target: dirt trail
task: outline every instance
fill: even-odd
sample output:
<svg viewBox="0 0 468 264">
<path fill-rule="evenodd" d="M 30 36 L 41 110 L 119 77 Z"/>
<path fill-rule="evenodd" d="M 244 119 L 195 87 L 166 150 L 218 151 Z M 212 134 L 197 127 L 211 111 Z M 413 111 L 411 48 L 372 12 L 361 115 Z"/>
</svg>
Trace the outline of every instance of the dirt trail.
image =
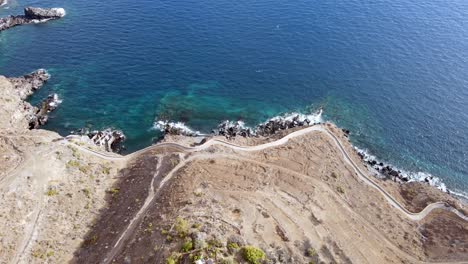
<svg viewBox="0 0 468 264">
<path fill-rule="evenodd" d="M 141 150 L 125 156 L 117 156 L 114 154 L 104 153 L 79 146 L 82 150 L 98 156 L 104 159 L 112 160 L 127 159 L 153 149 L 164 147 L 173 147 L 178 148 L 187 152 L 197 152 L 205 150 L 214 145 L 221 145 L 235 150 L 251 152 L 259 151 L 283 145 L 287 143 L 291 139 L 313 132 L 322 132 L 332 139 L 335 145 L 341 153 L 345 162 L 352 166 L 357 175 L 367 184 L 379 191 L 391 205 L 397 209 L 408 218 L 414 221 L 419 221 L 427 216 L 431 212 L 436 209 L 441 209 L 453 212 L 463 220 L 468 221 L 468 217 L 464 215 L 457 210 L 441 202 L 438 202 L 427 205 L 421 212 L 417 213 L 410 212 L 385 190 L 369 177 L 366 173 L 362 171 L 356 163 L 352 160 L 340 141 L 332 132 L 320 125 L 316 125 L 293 132 L 278 140 L 254 146 L 241 146 L 218 139 L 211 139 L 202 145 L 194 147 L 189 147 L 181 145 L 177 143 L 161 143 Z M 168 177 L 163 180 L 166 181 L 171 177 Z"/>
</svg>

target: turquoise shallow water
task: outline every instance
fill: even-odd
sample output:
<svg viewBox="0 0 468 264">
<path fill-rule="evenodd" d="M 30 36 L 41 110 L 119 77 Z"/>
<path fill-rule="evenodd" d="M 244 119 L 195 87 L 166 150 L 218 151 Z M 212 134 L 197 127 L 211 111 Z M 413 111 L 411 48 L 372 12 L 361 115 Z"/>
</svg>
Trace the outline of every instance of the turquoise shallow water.
<svg viewBox="0 0 468 264">
<path fill-rule="evenodd" d="M 118 0 L 113 1 L 11 0 L 8 9 L 0 9 L 0 16 L 21 13 L 24 6 L 64 7 L 68 13 L 65 19 L 44 24 L 19 27 L 0 33 L 0 74 L 15 76 L 40 68 L 48 69 L 53 77 L 45 87 L 30 99 L 35 102 L 52 92 L 57 92 L 64 101 L 46 127 L 65 135 L 75 129 L 86 126 L 99 129 L 109 126 L 122 129 L 128 137 L 128 152 L 149 145 L 159 132 L 151 128 L 156 118 L 183 122 L 197 130 L 208 132 L 223 119 L 241 119 L 251 126 L 279 114 L 292 111 L 307 111 L 324 105 L 324 118 L 351 130 L 353 143 L 382 159 L 408 171 L 429 173 L 440 177 L 450 188 L 460 191 L 468 191 L 468 66 L 468 2 L 460 0 L 423 3 L 405 0 L 357 1 L 280 1 L 276 0 L 240 1 L 140 1 Z"/>
</svg>

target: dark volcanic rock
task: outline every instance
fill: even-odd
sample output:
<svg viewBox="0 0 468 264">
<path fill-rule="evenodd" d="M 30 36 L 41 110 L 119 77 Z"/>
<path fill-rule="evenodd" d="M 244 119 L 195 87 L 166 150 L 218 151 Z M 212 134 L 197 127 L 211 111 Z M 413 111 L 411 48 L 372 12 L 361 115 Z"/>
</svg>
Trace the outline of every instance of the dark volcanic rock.
<svg viewBox="0 0 468 264">
<path fill-rule="evenodd" d="M 35 129 L 46 124 L 48 120 L 48 114 L 56 109 L 61 102 L 59 99 L 57 94 L 52 94 L 47 97 L 47 98 L 43 100 L 39 106 L 34 108 L 34 114 L 32 114 L 29 118 L 29 128 L 31 129 Z"/>
<path fill-rule="evenodd" d="M 155 128 L 159 129 L 161 131 L 166 135 L 177 135 L 192 136 L 196 136 L 200 135 L 200 133 L 192 130 L 182 123 L 180 122 L 159 121 L 158 120 L 155 124 Z"/>
<path fill-rule="evenodd" d="M 104 146 L 106 151 L 120 153 L 124 148 L 123 143 L 126 139 L 126 137 L 122 131 L 109 128 L 102 130 L 97 130 L 91 131 L 88 129 L 84 128 L 77 131 L 71 131 L 72 134 L 84 135 L 89 137 L 93 142 L 95 144 L 99 146 Z"/>
<path fill-rule="evenodd" d="M 31 19 L 57 19 L 65 16 L 66 12 L 63 8 L 49 8 L 49 9 L 30 7 L 26 7 L 24 10 L 25 16 L 26 18 Z"/>
<path fill-rule="evenodd" d="M 254 135 L 254 132 L 249 128 L 244 126 L 244 123 L 239 121 L 237 122 L 225 121 L 218 125 L 217 129 L 212 132 L 216 135 L 221 135 L 226 137 L 227 138 L 231 138 L 237 136 L 249 137 Z"/>
<path fill-rule="evenodd" d="M 5 17 L 0 19 L 0 31 L 8 29 L 15 26 L 36 23 L 41 23 L 45 22 L 49 20 L 58 19 L 63 17 L 67 14 L 63 8 L 52 8 L 48 9 L 29 7 L 24 8 L 24 15 L 12 16 Z"/>
</svg>

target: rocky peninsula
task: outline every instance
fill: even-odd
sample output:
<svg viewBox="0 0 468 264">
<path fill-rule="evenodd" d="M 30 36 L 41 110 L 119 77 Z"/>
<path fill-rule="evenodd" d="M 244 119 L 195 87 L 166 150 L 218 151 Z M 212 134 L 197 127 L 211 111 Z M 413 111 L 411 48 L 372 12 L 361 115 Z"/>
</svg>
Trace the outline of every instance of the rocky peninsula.
<svg viewBox="0 0 468 264">
<path fill-rule="evenodd" d="M 24 15 L 11 16 L 0 18 L 0 31 L 1 31 L 17 26 L 21 25 L 43 23 L 52 20 L 58 19 L 63 17 L 67 14 L 63 8 L 48 8 L 48 9 L 32 7 L 26 7 L 24 10 Z"/>
<path fill-rule="evenodd" d="M 31 128 L 32 105 L 23 101 L 50 78 L 46 71 L 41 70 L 18 78 L 0 77 L 0 165 L 0 236 L 0 262 L 13 263 L 309 263 L 390 263 L 458 262 L 468 259 L 468 222 L 462 217 L 467 214 L 465 205 L 443 192 L 424 184 L 403 184 L 390 180 L 371 178 L 367 165 L 348 141 L 347 133 L 332 124 L 306 124 L 299 118 L 267 123 L 263 128 L 274 133 L 252 137 L 209 135 L 200 143 L 198 138 L 170 134 L 160 143 L 137 152 L 124 156 L 106 150 L 123 136 L 115 131 L 97 132 L 82 131 L 71 137 L 63 137 L 53 132 Z M 228 126 L 223 126 L 224 131 L 236 131 Z"/>
</svg>

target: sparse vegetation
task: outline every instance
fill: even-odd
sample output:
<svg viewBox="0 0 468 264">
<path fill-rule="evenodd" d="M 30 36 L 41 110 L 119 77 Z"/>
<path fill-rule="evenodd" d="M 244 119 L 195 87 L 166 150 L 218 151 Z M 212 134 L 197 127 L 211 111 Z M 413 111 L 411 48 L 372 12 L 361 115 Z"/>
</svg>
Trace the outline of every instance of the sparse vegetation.
<svg viewBox="0 0 468 264">
<path fill-rule="evenodd" d="M 227 244 L 227 247 L 231 249 L 238 249 L 240 248 L 238 244 L 234 242 L 231 242 Z"/>
<path fill-rule="evenodd" d="M 166 260 L 166 264 L 176 264 L 176 260 L 173 256 L 169 256 Z"/>
<path fill-rule="evenodd" d="M 246 262 L 247 261 L 250 264 L 260 264 L 261 261 L 265 259 L 265 254 L 262 250 L 252 246 L 246 246 L 242 248 L 242 256 Z"/>
<path fill-rule="evenodd" d="M 188 226 L 189 226 L 187 221 L 182 218 L 178 217 L 176 220 L 175 227 L 174 225 L 175 230 L 177 233 L 179 237 L 184 238 L 188 235 Z"/>
<path fill-rule="evenodd" d="M 80 162 L 76 160 L 71 160 L 67 162 L 67 167 L 78 167 L 80 166 Z"/>
<path fill-rule="evenodd" d="M 317 253 L 315 249 L 311 247 L 307 249 L 306 253 L 308 257 L 313 257 L 317 255 Z"/>
<path fill-rule="evenodd" d="M 345 193 L 344 189 L 340 186 L 336 186 L 338 187 L 336 188 L 339 193 L 344 194 Z"/>
<path fill-rule="evenodd" d="M 110 173 L 111 168 L 107 166 L 103 166 L 102 169 L 102 173 L 107 175 L 111 174 Z"/>
<path fill-rule="evenodd" d="M 148 224 L 144 231 L 146 233 L 152 233 L 153 231 L 153 225 L 151 222 L 149 223 Z"/>
<path fill-rule="evenodd" d="M 193 249 L 193 245 L 191 241 L 190 240 L 186 240 L 182 245 L 181 250 L 183 252 L 188 252 L 192 250 Z"/>
<path fill-rule="evenodd" d="M 107 192 L 111 194 L 113 197 L 117 196 L 120 191 L 120 188 L 110 188 Z"/>
<path fill-rule="evenodd" d="M 53 188 L 49 188 L 46 193 L 47 196 L 54 196 L 59 194 L 57 190 Z"/>
<path fill-rule="evenodd" d="M 215 238 L 208 240 L 208 244 L 210 247 L 214 247 L 219 248 L 223 247 L 223 242 Z"/>
<path fill-rule="evenodd" d="M 85 188 L 82 190 L 86 197 L 89 198 L 90 198 L 91 194 L 90 190 L 87 188 Z"/>
<path fill-rule="evenodd" d="M 77 148 L 69 145 L 68 147 L 72 152 L 72 156 L 78 159 L 80 159 L 81 158 Z"/>
</svg>

